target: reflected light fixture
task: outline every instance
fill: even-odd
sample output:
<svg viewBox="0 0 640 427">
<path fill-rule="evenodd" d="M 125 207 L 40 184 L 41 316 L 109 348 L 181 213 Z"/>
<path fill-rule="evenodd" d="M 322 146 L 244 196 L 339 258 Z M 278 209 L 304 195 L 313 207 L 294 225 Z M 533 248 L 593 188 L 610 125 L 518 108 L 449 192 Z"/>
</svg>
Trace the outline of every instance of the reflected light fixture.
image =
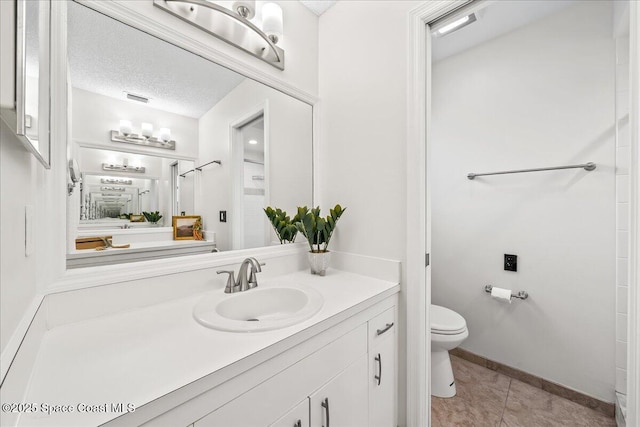
<svg viewBox="0 0 640 427">
<path fill-rule="evenodd" d="M 254 139 L 250 140 L 247 142 L 252 145 L 257 145 L 258 143 L 258 141 Z"/>
<path fill-rule="evenodd" d="M 262 60 L 279 69 L 284 71 L 284 50 L 276 44 L 281 43 L 283 36 L 283 12 L 280 6 L 274 3 L 266 3 L 261 8 L 262 22 L 258 22 L 256 15 L 256 1 L 250 0 L 234 1 L 229 9 L 212 1 L 196 0 L 153 0 L 155 6 L 212 35 Z"/>
<path fill-rule="evenodd" d="M 175 150 L 176 141 L 171 140 L 171 130 L 165 127 L 161 128 L 157 138 L 153 136 L 153 125 L 150 123 L 141 123 L 141 128 L 140 135 L 133 133 L 132 124 L 130 120 L 120 120 L 119 125 L 119 130 L 111 130 L 111 141 L 116 142 L 147 146 Z"/>
<path fill-rule="evenodd" d="M 109 171 L 126 172 L 145 173 L 145 167 L 137 166 L 137 167 L 125 165 L 111 164 L 107 163 L 103 163 L 102 165 L 102 169 L 105 170 Z"/>
<path fill-rule="evenodd" d="M 441 26 L 436 26 L 433 28 L 432 35 L 436 37 L 440 37 L 449 34 L 462 28 L 476 21 L 477 19 L 475 13 L 471 13 L 471 14 L 461 17 L 451 22 L 445 24 Z"/>
<path fill-rule="evenodd" d="M 104 184 L 109 184 L 128 185 L 132 185 L 132 180 L 121 179 L 115 178 L 101 178 L 101 183 Z"/>
</svg>

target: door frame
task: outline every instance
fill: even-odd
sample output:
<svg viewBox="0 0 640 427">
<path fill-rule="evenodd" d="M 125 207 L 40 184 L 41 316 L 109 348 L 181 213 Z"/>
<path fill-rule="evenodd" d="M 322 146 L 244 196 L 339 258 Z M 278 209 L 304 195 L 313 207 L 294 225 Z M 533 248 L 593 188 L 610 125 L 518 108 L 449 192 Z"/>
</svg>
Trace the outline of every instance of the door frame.
<svg viewBox="0 0 640 427">
<path fill-rule="evenodd" d="M 427 138 L 429 122 L 427 118 L 431 98 L 427 78 L 430 74 L 430 59 L 426 53 L 431 44 L 427 24 L 472 1 L 470 0 L 432 0 L 418 6 L 409 12 L 408 23 L 409 39 L 407 74 L 407 225 L 406 233 L 407 239 L 406 256 L 407 260 L 406 275 L 407 304 L 406 341 L 406 383 L 407 389 L 406 426 L 430 426 L 430 339 L 429 316 L 431 300 L 430 266 L 425 268 L 426 253 L 430 253 L 430 194 L 427 183 L 429 179 L 427 165 L 429 142 Z"/>
<path fill-rule="evenodd" d="M 420 5 L 409 12 L 408 22 L 407 105 L 407 263 L 406 271 L 407 300 L 407 415 L 406 426 L 430 426 L 430 344 L 428 322 L 431 300 L 431 269 L 425 267 L 425 253 L 430 253 L 431 247 L 430 183 L 428 166 L 430 146 L 429 134 L 431 97 L 430 88 L 431 61 L 427 53 L 430 47 L 429 23 L 473 1 L 478 2 L 485 0 L 431 0 Z M 640 179 L 639 174 L 640 152 L 639 148 L 640 130 L 640 46 L 639 37 L 640 5 L 630 0 L 630 107 L 629 124 L 631 131 L 629 281 L 627 381 L 627 425 L 636 425 L 640 420 L 640 336 L 640 292 L 638 288 L 640 269 L 638 241 L 640 241 L 640 210 L 639 203 Z"/>
<path fill-rule="evenodd" d="M 232 208 L 230 214 L 227 220 L 231 222 L 231 230 L 230 241 L 232 246 L 232 250 L 242 249 L 244 242 L 244 195 L 243 172 L 244 148 L 242 145 L 242 127 L 248 124 L 262 116 L 264 123 L 263 127 L 264 137 L 264 164 L 265 168 L 264 177 L 265 194 L 264 196 L 265 204 L 269 205 L 270 198 L 269 189 L 269 137 L 270 133 L 268 100 L 265 101 L 247 110 L 242 116 L 230 123 L 229 136 L 229 148 L 231 168 L 232 196 Z"/>
</svg>

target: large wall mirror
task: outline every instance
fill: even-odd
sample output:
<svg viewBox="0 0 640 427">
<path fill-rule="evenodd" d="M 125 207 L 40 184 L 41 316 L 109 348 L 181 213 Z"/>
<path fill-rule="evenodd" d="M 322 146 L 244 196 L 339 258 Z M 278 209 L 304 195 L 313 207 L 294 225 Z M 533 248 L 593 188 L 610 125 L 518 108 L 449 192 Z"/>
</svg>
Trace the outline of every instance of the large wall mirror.
<svg viewBox="0 0 640 427">
<path fill-rule="evenodd" d="M 278 242 L 262 210 L 269 205 L 293 212 L 297 206 L 313 204 L 312 106 L 306 103 L 100 13 L 79 3 L 68 2 L 68 50 L 70 113 L 68 157 L 78 168 L 79 181 L 68 197 L 69 232 L 67 267 L 107 264 L 201 252 L 224 251 L 268 246 Z M 204 241 L 174 240 L 172 216 L 201 216 Z M 118 248 L 80 249 L 76 242 L 109 236 Z M 143 212 L 157 212 L 163 217 L 156 224 L 140 218 Z"/>
</svg>

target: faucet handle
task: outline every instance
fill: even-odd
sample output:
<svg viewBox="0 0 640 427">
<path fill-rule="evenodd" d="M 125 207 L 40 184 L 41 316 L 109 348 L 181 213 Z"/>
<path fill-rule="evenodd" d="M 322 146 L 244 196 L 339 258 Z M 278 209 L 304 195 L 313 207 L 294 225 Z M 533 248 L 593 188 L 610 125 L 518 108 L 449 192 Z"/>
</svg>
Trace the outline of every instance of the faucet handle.
<svg viewBox="0 0 640 427">
<path fill-rule="evenodd" d="M 228 270 L 220 270 L 222 271 L 217 271 L 217 274 L 227 273 L 229 275 L 228 277 L 227 284 L 226 284 L 224 292 L 227 293 L 234 293 L 235 291 L 236 284 L 235 279 L 235 275 L 234 271 Z"/>
<path fill-rule="evenodd" d="M 254 259 L 256 258 L 251 258 L 255 260 L 255 267 L 252 266 L 251 270 L 249 271 L 248 280 L 248 288 L 251 289 L 255 287 L 257 287 L 257 278 L 256 274 L 261 271 L 261 266 L 263 266 L 267 264 L 265 263 L 261 263 Z"/>
</svg>

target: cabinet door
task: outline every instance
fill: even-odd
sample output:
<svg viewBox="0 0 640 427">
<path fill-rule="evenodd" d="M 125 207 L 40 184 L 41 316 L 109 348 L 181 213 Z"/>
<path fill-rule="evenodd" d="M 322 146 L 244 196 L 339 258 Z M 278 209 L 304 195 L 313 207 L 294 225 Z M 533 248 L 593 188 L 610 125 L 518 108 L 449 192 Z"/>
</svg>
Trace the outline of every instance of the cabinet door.
<svg viewBox="0 0 640 427">
<path fill-rule="evenodd" d="M 305 398 L 303 401 L 282 417 L 268 427 L 309 427 L 309 399 Z"/>
<path fill-rule="evenodd" d="M 367 355 L 363 355 L 354 363 L 310 396 L 310 409 L 311 427 L 359 427 L 366 426 L 368 421 L 367 376 Z"/>
<path fill-rule="evenodd" d="M 396 420 L 397 394 L 396 355 L 396 345 L 395 334 L 391 334 L 383 340 L 376 343 L 369 354 L 369 427 L 395 427 L 397 424 Z"/>
</svg>

